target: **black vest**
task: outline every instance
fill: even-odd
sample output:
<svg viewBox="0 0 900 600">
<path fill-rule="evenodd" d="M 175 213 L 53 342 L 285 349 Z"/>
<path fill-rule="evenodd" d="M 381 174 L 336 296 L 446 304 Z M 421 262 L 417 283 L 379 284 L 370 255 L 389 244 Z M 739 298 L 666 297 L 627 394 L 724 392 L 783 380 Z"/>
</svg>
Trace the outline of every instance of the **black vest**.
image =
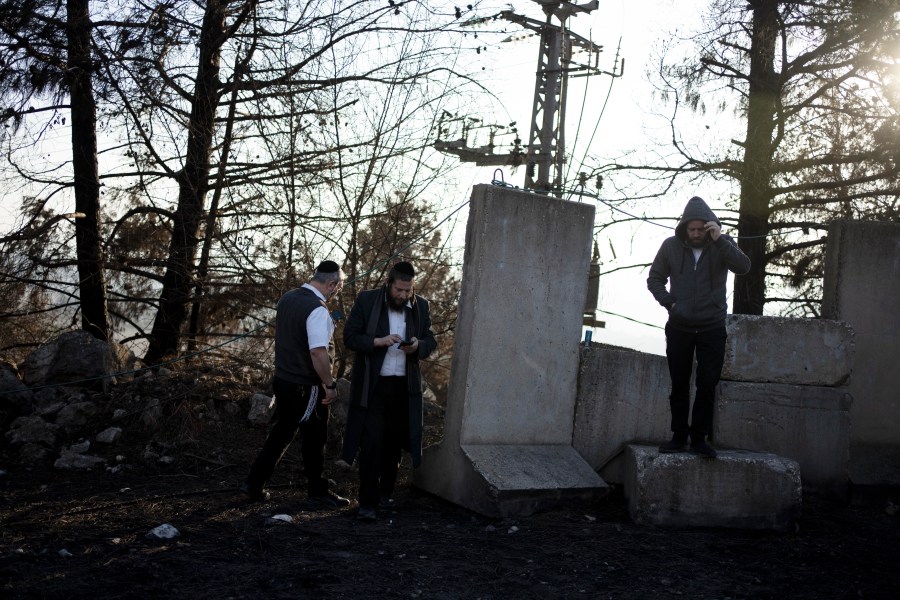
<svg viewBox="0 0 900 600">
<path fill-rule="evenodd" d="M 275 355 L 275 376 L 290 383 L 315 385 L 323 383 L 314 368 L 310 352 L 306 326 L 307 317 L 317 308 L 326 306 L 324 302 L 311 290 L 302 287 L 291 290 L 282 296 L 276 308 Z"/>
</svg>

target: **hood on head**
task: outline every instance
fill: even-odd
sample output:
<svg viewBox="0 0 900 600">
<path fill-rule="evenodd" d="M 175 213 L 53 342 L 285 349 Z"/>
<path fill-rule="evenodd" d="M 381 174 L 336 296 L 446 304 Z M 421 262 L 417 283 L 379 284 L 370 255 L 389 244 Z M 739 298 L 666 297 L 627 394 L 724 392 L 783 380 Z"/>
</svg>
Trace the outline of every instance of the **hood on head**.
<svg viewBox="0 0 900 600">
<path fill-rule="evenodd" d="M 702 198 L 695 196 L 690 199 L 685 206 L 682 216 L 675 229 L 675 234 L 680 240 L 685 241 L 685 230 L 688 223 L 693 220 L 714 221 L 721 226 L 721 224 L 713 212 Z"/>
</svg>

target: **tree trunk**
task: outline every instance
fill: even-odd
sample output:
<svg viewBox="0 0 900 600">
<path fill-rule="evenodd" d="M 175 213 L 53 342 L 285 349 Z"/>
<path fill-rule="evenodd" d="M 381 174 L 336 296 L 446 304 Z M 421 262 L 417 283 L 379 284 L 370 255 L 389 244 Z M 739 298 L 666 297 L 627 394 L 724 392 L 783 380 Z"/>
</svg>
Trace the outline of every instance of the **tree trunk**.
<svg viewBox="0 0 900 600">
<path fill-rule="evenodd" d="M 108 317 L 103 254 L 100 233 L 100 189 L 97 157 L 96 110 L 92 81 L 93 72 L 91 44 L 91 25 L 88 0 L 67 0 L 67 26 L 68 62 L 67 81 L 70 93 L 74 188 L 76 212 L 85 215 L 75 220 L 76 250 L 82 329 L 105 341 L 109 340 Z"/>
<path fill-rule="evenodd" d="M 778 99 L 781 92 L 781 84 L 774 70 L 774 58 L 778 32 L 778 0 L 752 0 L 753 19 L 747 117 L 747 130 L 744 152 L 744 165 L 740 185 L 741 192 L 738 224 L 739 246 L 750 259 L 751 267 L 747 274 L 735 278 L 733 313 L 762 315 L 765 300 L 766 238 L 770 213 L 772 162 L 775 147 L 773 140 Z"/>
<path fill-rule="evenodd" d="M 201 32 L 198 67 L 190 120 L 185 165 L 179 175 L 179 198 L 172 224 L 172 235 L 159 304 L 144 361 L 152 365 L 167 356 L 177 353 L 183 326 L 187 317 L 198 245 L 198 232 L 203 213 L 210 171 L 210 159 L 216 111 L 220 92 L 219 79 L 221 48 L 225 35 L 225 21 L 227 0 L 210 0 L 206 6 Z"/>
</svg>

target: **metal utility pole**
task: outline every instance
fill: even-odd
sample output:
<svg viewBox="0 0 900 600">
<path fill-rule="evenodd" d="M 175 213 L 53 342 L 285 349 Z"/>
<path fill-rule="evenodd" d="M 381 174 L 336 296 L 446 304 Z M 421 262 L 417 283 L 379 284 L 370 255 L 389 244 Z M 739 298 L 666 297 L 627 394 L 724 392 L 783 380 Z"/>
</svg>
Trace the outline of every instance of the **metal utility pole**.
<svg viewBox="0 0 900 600">
<path fill-rule="evenodd" d="M 438 130 L 444 132 L 443 125 L 456 121 L 463 121 L 461 138 L 454 140 L 437 140 L 435 147 L 442 151 L 458 155 L 461 160 L 482 165 L 515 165 L 526 164 L 525 188 L 538 192 L 562 197 L 563 166 L 566 161 L 564 124 L 565 120 L 566 93 L 568 78 L 602 74 L 620 77 L 624 69 L 624 60 L 620 63 L 618 72 L 601 71 L 598 66 L 602 47 L 568 30 L 566 24 L 569 17 L 581 13 L 589 13 L 599 6 L 598 0 L 580 4 L 558 0 L 532 0 L 540 5 L 546 15 L 545 22 L 522 16 L 512 11 L 501 11 L 500 17 L 541 35 L 528 145 L 522 147 L 518 136 L 511 151 L 505 154 L 495 154 L 495 135 L 506 127 L 498 125 L 482 125 L 479 119 L 446 114 Z M 468 133 L 479 128 L 490 128 L 490 140 L 487 146 L 472 147 L 468 145 Z M 587 60 L 582 64 L 571 59 L 575 47 L 587 52 Z M 552 23 L 554 16 L 559 23 Z"/>
<path fill-rule="evenodd" d="M 572 64 L 572 48 L 577 45 L 588 52 L 596 60 L 603 48 L 588 40 L 567 30 L 567 19 L 578 13 L 588 13 L 598 8 L 597 0 L 580 5 L 556 0 L 533 0 L 541 6 L 546 16 L 546 22 L 542 23 L 511 13 L 503 13 L 503 17 L 535 31 L 541 36 L 533 100 L 532 119 L 527 150 L 525 187 L 561 197 L 563 165 L 565 161 L 565 134 L 564 130 L 567 81 L 570 72 L 574 70 L 596 70 L 596 66 L 588 65 L 583 68 Z M 557 26 L 551 23 L 553 16 L 560 22 Z"/>
</svg>

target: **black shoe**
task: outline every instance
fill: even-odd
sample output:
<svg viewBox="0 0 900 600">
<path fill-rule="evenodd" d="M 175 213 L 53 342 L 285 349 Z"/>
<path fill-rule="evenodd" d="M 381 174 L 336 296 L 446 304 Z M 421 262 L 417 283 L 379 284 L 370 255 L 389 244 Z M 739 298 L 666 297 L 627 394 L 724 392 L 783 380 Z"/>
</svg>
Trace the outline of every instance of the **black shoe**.
<svg viewBox="0 0 900 600">
<path fill-rule="evenodd" d="M 347 507 L 350 503 L 349 499 L 340 496 L 328 491 L 322 493 L 308 496 L 309 501 L 330 509 L 338 509 Z"/>
<path fill-rule="evenodd" d="M 355 519 L 366 522 L 374 522 L 378 519 L 374 508 L 365 506 L 360 506 Z"/>
<path fill-rule="evenodd" d="M 383 509 L 391 509 L 395 507 L 395 503 L 393 499 L 389 497 L 382 497 L 379 501 L 378 508 Z"/>
<path fill-rule="evenodd" d="M 717 458 L 717 451 L 705 441 L 699 441 L 691 444 L 690 450 L 692 453 L 705 458 Z"/>
<path fill-rule="evenodd" d="M 676 437 L 673 437 L 670 441 L 663 444 L 659 447 L 659 453 L 678 453 L 687 451 L 688 447 L 687 440 Z"/>
<path fill-rule="evenodd" d="M 247 481 L 243 481 L 239 487 L 239 491 L 248 496 L 251 501 L 268 501 L 271 497 L 269 492 L 261 488 L 251 487 Z"/>
</svg>

